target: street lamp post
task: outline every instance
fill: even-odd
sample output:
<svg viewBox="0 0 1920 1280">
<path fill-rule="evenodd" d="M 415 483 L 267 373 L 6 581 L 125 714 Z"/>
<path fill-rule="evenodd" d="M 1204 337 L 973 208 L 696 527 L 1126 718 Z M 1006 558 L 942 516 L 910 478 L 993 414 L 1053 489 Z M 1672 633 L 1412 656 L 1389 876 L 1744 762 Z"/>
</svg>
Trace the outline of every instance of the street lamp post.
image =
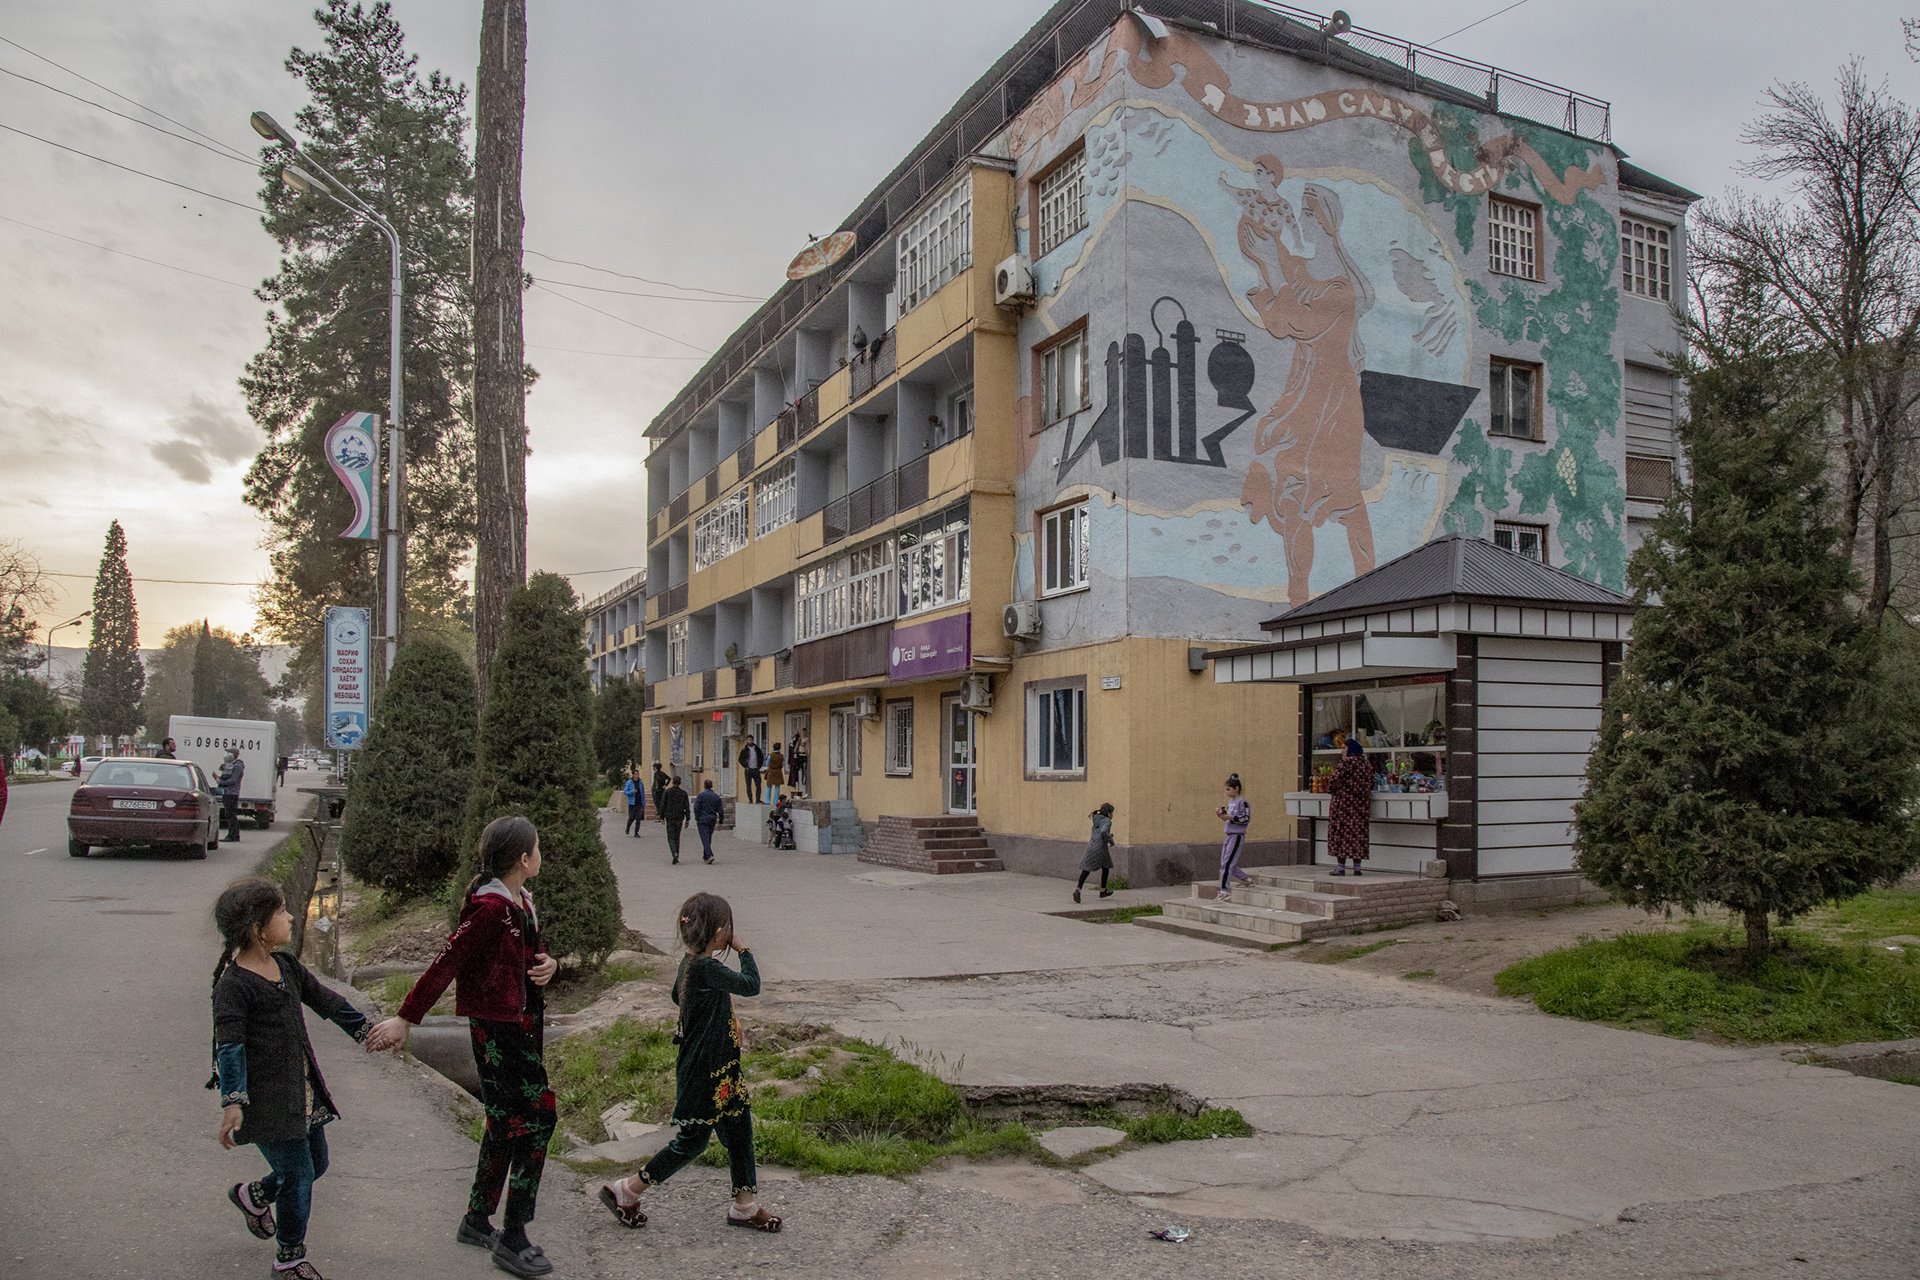
<svg viewBox="0 0 1920 1280">
<path fill-rule="evenodd" d="M 289 166 L 282 171 L 282 181 L 296 191 L 321 193 L 366 220 L 385 235 L 391 250 L 390 287 L 390 378 L 387 442 L 388 465 L 387 506 L 384 532 L 386 568 L 385 581 L 384 673 L 390 676 L 401 631 L 403 575 L 401 528 L 405 462 L 405 447 L 402 429 L 403 399 L 402 313 L 403 303 L 403 268 L 401 240 L 393 226 L 338 178 L 301 149 L 295 139 L 267 113 L 256 111 L 249 116 L 252 129 L 266 140 L 279 143 L 324 180 L 324 185 L 302 169 Z"/>
<path fill-rule="evenodd" d="M 54 634 L 61 629 L 78 624 L 91 616 L 93 611 L 89 609 L 71 619 L 48 628 L 44 658 L 45 662 L 46 684 L 50 698 L 57 697 L 54 691 L 51 675 L 51 651 Z M 50 775 L 51 769 L 51 754 L 49 750 L 43 757 L 44 771 Z"/>
</svg>

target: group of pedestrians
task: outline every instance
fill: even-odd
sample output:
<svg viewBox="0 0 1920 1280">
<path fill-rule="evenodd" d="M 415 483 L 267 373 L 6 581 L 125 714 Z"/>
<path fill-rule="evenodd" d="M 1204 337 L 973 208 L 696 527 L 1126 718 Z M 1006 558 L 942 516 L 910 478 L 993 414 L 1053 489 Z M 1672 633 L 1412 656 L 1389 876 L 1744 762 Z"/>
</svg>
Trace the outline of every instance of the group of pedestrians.
<svg viewBox="0 0 1920 1280">
<path fill-rule="evenodd" d="M 784 750 L 779 742 L 774 742 L 770 751 L 762 745 L 757 736 L 748 736 L 736 757 L 743 774 L 745 797 L 748 803 L 778 804 L 784 787 L 790 786 L 796 792 L 803 792 L 807 783 L 808 755 L 806 730 L 797 730 Z"/>
<path fill-rule="evenodd" d="M 538 832 L 527 818 L 507 815 L 486 826 L 458 922 L 440 954 L 411 988 L 395 1015 L 375 1025 L 282 948 L 290 941 L 292 920 L 279 886 L 259 876 L 238 880 L 219 896 L 214 913 L 223 943 L 213 982 L 213 1074 L 207 1085 L 220 1091 L 220 1146 L 256 1145 L 268 1168 L 262 1177 L 230 1186 L 226 1194 L 254 1238 L 276 1241 L 275 1280 L 323 1280 L 305 1247 L 315 1184 L 330 1166 L 326 1126 L 340 1117 L 308 1038 L 304 1005 L 374 1052 L 400 1048 L 450 984 L 456 988 L 456 1015 L 467 1018 L 486 1120 L 466 1209 L 453 1230 L 455 1242 L 487 1250 L 495 1266 L 518 1277 L 546 1276 L 555 1266 L 529 1237 L 558 1107 L 544 1064 L 544 992 L 560 967 L 546 947 L 529 883 L 542 869 Z M 644 1226 L 643 1193 L 697 1158 L 716 1134 L 728 1150 L 733 1194 L 725 1223 L 775 1233 L 783 1222 L 758 1203 L 751 1119 L 732 998 L 757 996 L 761 978 L 724 898 L 699 892 L 680 905 L 675 928 L 685 950 L 671 992 L 679 1011 L 674 1139 L 632 1176 L 603 1183 L 599 1197 L 624 1227 Z M 730 950 L 739 958 L 737 969 L 721 959 Z"/>
<path fill-rule="evenodd" d="M 683 831 L 691 822 L 699 836 L 703 863 L 714 864 L 713 836 L 724 817 L 724 801 L 710 779 L 703 782 L 699 791 L 689 796 L 682 775 L 669 774 L 659 762 L 654 763 L 650 792 L 655 814 L 665 827 L 671 863 L 679 864 Z M 805 730 L 795 732 L 790 758 L 777 741 L 769 754 L 756 737 L 748 737 L 737 757 L 743 776 L 746 803 L 778 805 L 790 775 L 798 788 L 806 766 Z M 641 836 L 649 793 L 637 765 L 631 765 L 621 787 L 628 810 L 624 834 Z"/>
</svg>

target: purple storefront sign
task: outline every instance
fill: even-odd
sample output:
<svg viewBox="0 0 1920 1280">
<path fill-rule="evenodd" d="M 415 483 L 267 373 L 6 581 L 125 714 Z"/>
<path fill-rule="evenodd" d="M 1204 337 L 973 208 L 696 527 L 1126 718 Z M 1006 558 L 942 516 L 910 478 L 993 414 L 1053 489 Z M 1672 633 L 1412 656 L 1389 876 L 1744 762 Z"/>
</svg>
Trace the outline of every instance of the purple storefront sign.
<svg viewBox="0 0 1920 1280">
<path fill-rule="evenodd" d="M 971 665 L 970 634 L 970 613 L 927 622 L 893 627 L 890 638 L 889 679 L 895 682 L 964 671 Z"/>
</svg>

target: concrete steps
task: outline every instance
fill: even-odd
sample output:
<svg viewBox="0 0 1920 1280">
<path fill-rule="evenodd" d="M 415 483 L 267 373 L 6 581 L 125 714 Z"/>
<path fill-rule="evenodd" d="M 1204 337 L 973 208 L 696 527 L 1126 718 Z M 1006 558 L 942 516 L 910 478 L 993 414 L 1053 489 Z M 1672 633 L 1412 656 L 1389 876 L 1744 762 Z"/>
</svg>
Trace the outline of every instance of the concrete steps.
<svg viewBox="0 0 1920 1280">
<path fill-rule="evenodd" d="M 860 861 L 935 874 L 950 874 L 1005 870 L 976 820 L 966 816 L 911 817 L 882 814 L 873 833 L 858 852 Z"/>
<path fill-rule="evenodd" d="M 1376 872 L 1357 877 L 1335 877 L 1328 868 L 1249 868 L 1252 883 L 1235 888 L 1229 902 L 1215 901 L 1216 883 L 1193 883 L 1185 896 L 1164 903 L 1161 917 L 1135 917 L 1134 924 L 1234 944 L 1267 948 L 1321 937 L 1386 929 L 1434 919 L 1449 882 L 1400 873 Z"/>
</svg>

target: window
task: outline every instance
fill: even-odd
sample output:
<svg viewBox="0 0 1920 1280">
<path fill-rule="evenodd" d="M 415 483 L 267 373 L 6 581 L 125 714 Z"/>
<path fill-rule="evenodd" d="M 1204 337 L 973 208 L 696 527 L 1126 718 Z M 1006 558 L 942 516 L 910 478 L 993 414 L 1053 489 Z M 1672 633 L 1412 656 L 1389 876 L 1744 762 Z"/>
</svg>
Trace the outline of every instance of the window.
<svg viewBox="0 0 1920 1280">
<path fill-rule="evenodd" d="M 1489 392 L 1491 420 L 1489 434 L 1528 440 L 1543 440 L 1540 417 L 1541 366 L 1534 364 L 1494 359 L 1490 363 Z"/>
<path fill-rule="evenodd" d="M 689 619 L 682 619 L 669 624 L 667 636 L 668 654 L 668 676 L 684 676 L 687 672 Z"/>
<path fill-rule="evenodd" d="M 1626 458 L 1626 497 L 1631 500 L 1665 502 L 1672 492 L 1673 466 L 1670 457 L 1650 456 L 1629 453 Z"/>
<path fill-rule="evenodd" d="M 862 722 L 854 716 L 852 705 L 847 705 L 830 709 L 830 721 L 837 718 L 841 723 L 840 731 L 833 731 L 830 723 L 828 772 L 836 776 L 848 772 L 849 762 L 852 776 L 860 776 L 862 772 L 862 745 L 863 729 Z M 846 757 L 850 753 L 852 757 L 850 763 Z"/>
<path fill-rule="evenodd" d="M 945 403 L 945 412 L 937 417 L 933 423 L 928 442 L 930 448 L 937 449 L 972 432 L 972 390 L 969 386 L 948 396 Z"/>
<path fill-rule="evenodd" d="M 913 766 L 913 751 L 914 703 L 909 700 L 887 702 L 886 708 L 886 747 L 885 770 L 889 775 L 904 776 L 911 775 Z"/>
<path fill-rule="evenodd" d="M 1083 589 L 1088 586 L 1089 504 L 1082 502 L 1042 515 L 1040 523 L 1040 596 L 1050 596 Z"/>
<path fill-rule="evenodd" d="M 1621 220 L 1621 252 L 1622 286 L 1625 292 L 1661 301 L 1671 301 L 1671 233 L 1668 227 L 1623 216 Z"/>
<path fill-rule="evenodd" d="M 898 534 L 898 616 L 906 618 L 970 599 L 970 538 L 968 508 L 964 503 L 901 530 Z"/>
<path fill-rule="evenodd" d="M 675 723 L 670 726 L 669 761 L 670 768 L 676 769 L 682 766 L 685 760 L 684 723 Z"/>
<path fill-rule="evenodd" d="M 1489 269 L 1494 273 L 1538 280 L 1538 207 L 1496 197 L 1491 200 L 1489 245 L 1490 253 Z"/>
<path fill-rule="evenodd" d="M 705 763 L 705 744 L 707 733 L 707 725 L 703 722 L 696 722 L 691 727 L 692 754 L 691 770 L 695 772 L 703 771 Z"/>
<path fill-rule="evenodd" d="M 1085 332 L 1083 328 L 1043 350 L 1040 354 L 1042 420 L 1044 424 L 1052 424 L 1088 407 L 1088 382 L 1085 355 Z"/>
<path fill-rule="evenodd" d="M 801 572 L 796 577 L 795 600 L 795 644 L 891 620 L 894 615 L 894 543 L 887 538 Z"/>
<path fill-rule="evenodd" d="M 1408 771 L 1423 774 L 1444 788 L 1447 758 L 1444 682 L 1371 688 L 1362 691 L 1314 693 L 1311 710 L 1311 768 L 1320 777 L 1337 767 L 1348 740 L 1357 738 L 1376 773 L 1392 776 Z"/>
<path fill-rule="evenodd" d="M 746 547 L 748 540 L 749 491 L 744 486 L 703 513 L 695 522 L 693 544 L 693 567 L 697 572 Z"/>
<path fill-rule="evenodd" d="M 925 208 L 897 238 L 897 295 L 901 312 L 909 311 L 971 265 L 971 177 L 965 177 Z"/>
<path fill-rule="evenodd" d="M 1068 680 L 1030 684 L 1026 692 L 1027 773 L 1034 777 L 1084 776 L 1086 770 L 1087 710 L 1085 677 Z"/>
<path fill-rule="evenodd" d="M 759 538 L 793 521 L 796 508 L 795 461 L 790 458 L 766 473 L 754 486 L 754 537 Z"/>
<path fill-rule="evenodd" d="M 1511 552 L 1546 563 L 1547 530 L 1544 526 L 1505 522 L 1495 522 L 1493 540 L 1496 546 Z"/>
<path fill-rule="evenodd" d="M 1044 175 L 1038 182 L 1036 259 L 1044 256 L 1085 228 L 1086 220 L 1084 172 L 1086 152 L 1081 148 Z"/>
</svg>

